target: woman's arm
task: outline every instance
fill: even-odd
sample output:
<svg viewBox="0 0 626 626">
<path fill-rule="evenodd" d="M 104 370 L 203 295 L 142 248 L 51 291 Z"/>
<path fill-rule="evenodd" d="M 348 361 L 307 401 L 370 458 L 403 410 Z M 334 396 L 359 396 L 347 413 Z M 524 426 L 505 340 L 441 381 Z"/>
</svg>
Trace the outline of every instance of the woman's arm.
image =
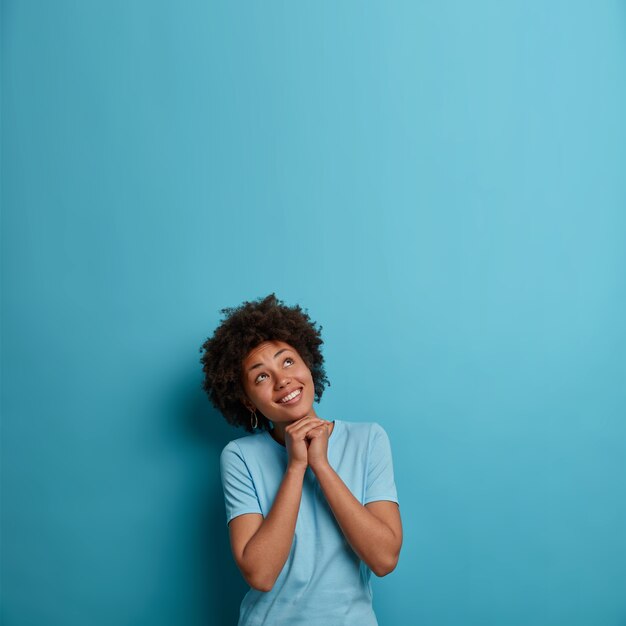
<svg viewBox="0 0 626 626">
<path fill-rule="evenodd" d="M 396 568 L 402 543 L 402 526 L 398 505 L 393 501 L 377 501 L 364 506 L 354 496 L 327 461 L 313 468 L 324 494 L 345 537 L 359 558 L 364 561 L 377 576 L 384 576 Z"/>
<path fill-rule="evenodd" d="M 304 478 L 308 464 L 306 439 L 309 432 L 324 421 L 316 417 L 307 416 L 285 427 L 285 443 L 288 454 L 287 469 L 266 519 L 258 513 L 244 514 L 232 519 L 229 525 L 231 544 L 234 558 L 245 580 L 255 589 L 266 592 L 271 590 L 289 555 L 293 541 L 302 493 Z"/>
<path fill-rule="evenodd" d="M 328 503 L 346 539 L 360 559 L 365 562 L 377 576 L 383 576 L 393 571 L 397 564 L 402 543 L 402 525 L 398 506 L 395 502 L 382 500 L 371 502 L 364 506 L 357 500 L 343 481 L 328 462 L 327 454 L 329 431 L 329 423 L 309 431 L 308 436 L 311 440 L 308 450 L 308 462 L 316 476 Z"/>
<path fill-rule="evenodd" d="M 260 591 L 267 592 L 271 590 L 287 559 L 292 545 L 301 498 L 306 466 L 292 465 L 287 468 L 273 504 L 266 518 L 257 513 L 240 515 L 232 520 L 229 525 L 231 546 L 234 558 L 244 578 L 250 586 Z"/>
</svg>

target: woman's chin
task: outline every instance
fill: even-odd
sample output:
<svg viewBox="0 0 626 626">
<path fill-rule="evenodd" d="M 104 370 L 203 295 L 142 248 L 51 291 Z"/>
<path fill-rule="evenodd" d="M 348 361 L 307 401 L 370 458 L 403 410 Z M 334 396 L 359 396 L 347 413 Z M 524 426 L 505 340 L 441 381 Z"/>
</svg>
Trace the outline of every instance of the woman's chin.
<svg viewBox="0 0 626 626">
<path fill-rule="evenodd" d="M 302 406 L 295 406 L 290 410 L 281 410 L 273 415 L 272 417 L 269 417 L 270 421 L 274 422 L 293 423 L 307 416 L 314 416 L 313 405 L 311 404 L 306 407 Z"/>
<path fill-rule="evenodd" d="M 313 415 L 312 405 L 307 411 L 305 408 L 304 412 L 302 409 L 297 411 L 294 410 L 291 416 L 288 417 L 286 421 L 292 423 L 304 418 L 305 417 Z"/>
</svg>

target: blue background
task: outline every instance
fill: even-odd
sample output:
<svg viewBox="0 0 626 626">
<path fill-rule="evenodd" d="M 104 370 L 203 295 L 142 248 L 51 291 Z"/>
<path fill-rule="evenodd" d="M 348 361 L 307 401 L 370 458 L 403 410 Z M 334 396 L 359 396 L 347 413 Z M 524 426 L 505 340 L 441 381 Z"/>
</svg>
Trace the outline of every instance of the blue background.
<svg viewBox="0 0 626 626">
<path fill-rule="evenodd" d="M 374 580 L 375 606 L 382 626 L 412 623 L 433 626 L 623 626 L 626 622 L 626 10 L 624 2 L 323 2 L 7 1 L 2 2 L 2 624 L 8 626 L 233 625 L 245 585 L 229 555 L 217 455 L 228 440 L 242 435 L 213 410 L 201 389 L 200 346 L 219 323 L 219 309 L 274 292 L 288 304 L 301 304 L 322 327 L 330 383 L 318 412 L 327 419 L 378 421 L 390 434 L 405 534 L 400 563 L 391 576 Z"/>
</svg>

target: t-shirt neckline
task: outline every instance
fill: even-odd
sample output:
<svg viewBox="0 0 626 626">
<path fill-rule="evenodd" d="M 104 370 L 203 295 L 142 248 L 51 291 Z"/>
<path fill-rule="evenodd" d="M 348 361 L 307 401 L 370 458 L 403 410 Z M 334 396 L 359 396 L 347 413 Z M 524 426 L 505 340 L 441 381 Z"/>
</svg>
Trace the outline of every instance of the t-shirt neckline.
<svg viewBox="0 0 626 626">
<path fill-rule="evenodd" d="M 340 423 L 340 420 L 335 419 L 330 421 L 334 424 L 333 430 L 330 435 L 328 441 L 328 445 L 330 449 L 331 444 L 336 438 L 336 432 L 338 427 Z M 270 432 L 266 430 L 264 433 L 271 442 L 278 447 L 282 449 L 286 452 L 286 446 L 276 441 Z"/>
</svg>

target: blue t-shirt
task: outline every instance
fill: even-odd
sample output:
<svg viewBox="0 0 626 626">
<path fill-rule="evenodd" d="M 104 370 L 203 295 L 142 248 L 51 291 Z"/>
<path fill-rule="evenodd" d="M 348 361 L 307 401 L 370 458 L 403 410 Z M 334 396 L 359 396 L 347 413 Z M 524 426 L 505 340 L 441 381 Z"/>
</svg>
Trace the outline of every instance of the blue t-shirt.
<svg viewBox="0 0 626 626">
<path fill-rule="evenodd" d="M 359 559 L 345 538 L 310 466 L 306 471 L 294 538 L 289 556 L 271 591 L 263 592 L 251 588 L 242 600 L 238 626 L 353 626 L 377 626 L 377 621 L 372 606 L 371 569 Z M 236 516 L 247 513 L 259 513 L 267 517 L 286 470 L 288 457 L 286 447 L 275 441 L 269 432 L 264 431 L 230 441 L 223 449 L 220 460 L 222 483 L 224 491 L 227 523 Z M 376 423 L 334 421 L 334 427 L 328 441 L 328 461 L 356 498 L 364 505 L 372 501 L 387 500 L 398 503 L 389 439 L 384 429 Z"/>
</svg>

